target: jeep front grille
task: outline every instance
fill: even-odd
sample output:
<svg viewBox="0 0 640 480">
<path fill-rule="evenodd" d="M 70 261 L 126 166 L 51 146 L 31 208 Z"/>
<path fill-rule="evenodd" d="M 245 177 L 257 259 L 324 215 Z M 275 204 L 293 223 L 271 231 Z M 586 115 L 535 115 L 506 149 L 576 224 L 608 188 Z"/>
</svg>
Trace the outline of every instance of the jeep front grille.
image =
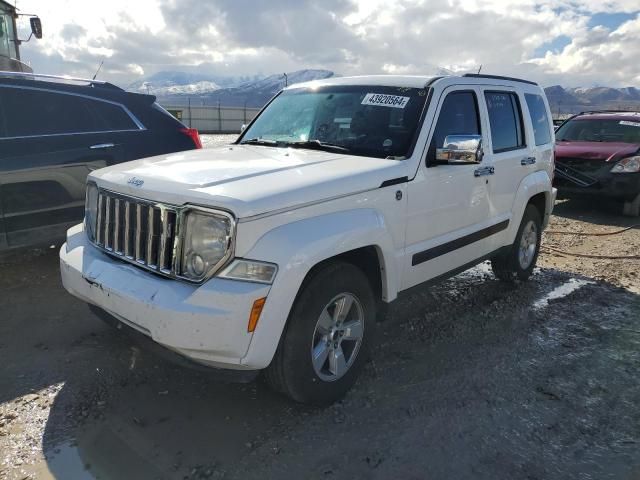
<svg viewBox="0 0 640 480">
<path fill-rule="evenodd" d="M 176 237 L 178 213 L 175 207 L 155 203 L 106 191 L 101 189 L 98 194 L 97 221 L 95 233 L 95 244 L 110 253 L 146 268 L 170 276 L 176 276 L 176 259 L 178 242 Z"/>
</svg>

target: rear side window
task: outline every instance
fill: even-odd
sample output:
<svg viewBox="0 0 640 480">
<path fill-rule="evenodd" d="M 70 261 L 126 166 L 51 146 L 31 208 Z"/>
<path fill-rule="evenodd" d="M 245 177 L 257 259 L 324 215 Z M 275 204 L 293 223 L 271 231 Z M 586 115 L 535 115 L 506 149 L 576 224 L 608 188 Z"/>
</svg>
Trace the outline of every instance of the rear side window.
<svg viewBox="0 0 640 480">
<path fill-rule="evenodd" d="M 15 137 L 95 132 L 101 131 L 137 128 L 133 122 L 126 113 L 118 106 L 99 101 L 77 96 L 30 89 L 0 88 L 0 100 L 5 120 L 5 137 Z"/>
<path fill-rule="evenodd" d="M 511 92 L 485 92 L 485 97 L 487 105 L 490 124 L 493 152 L 496 153 L 523 148 L 525 145 L 523 124 L 520 104 L 517 95 Z"/>
<path fill-rule="evenodd" d="M 543 145 L 551 142 L 550 124 L 545 104 L 543 99 L 540 95 L 527 93 L 525 96 L 534 132 L 535 144 L 538 145 Z"/>
<path fill-rule="evenodd" d="M 449 135 L 480 135 L 480 128 L 477 104 L 476 98 L 474 93 L 469 91 L 462 91 L 449 93 L 444 101 L 439 115 L 430 149 L 441 148 L 444 144 L 445 137 Z"/>
</svg>

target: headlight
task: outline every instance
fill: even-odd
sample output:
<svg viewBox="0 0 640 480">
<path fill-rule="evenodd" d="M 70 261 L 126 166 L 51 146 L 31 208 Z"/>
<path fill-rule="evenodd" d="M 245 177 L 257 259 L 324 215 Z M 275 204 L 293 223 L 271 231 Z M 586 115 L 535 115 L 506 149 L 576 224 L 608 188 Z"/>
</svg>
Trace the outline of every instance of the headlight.
<svg viewBox="0 0 640 480">
<path fill-rule="evenodd" d="M 184 224 L 184 232 L 181 262 L 181 275 L 189 280 L 198 281 L 202 280 L 217 267 L 226 260 L 231 253 L 230 251 L 233 232 L 233 220 L 229 214 L 208 212 L 192 210 L 186 213 Z"/>
<path fill-rule="evenodd" d="M 640 156 L 631 156 L 633 157 L 628 157 L 621 160 L 611 169 L 611 173 L 634 173 L 640 171 Z"/>
<path fill-rule="evenodd" d="M 88 183 L 86 189 L 85 212 L 85 228 L 88 238 L 93 242 L 95 239 L 95 235 L 97 218 L 98 188 L 94 183 Z"/>
<path fill-rule="evenodd" d="M 225 278 L 244 281 L 268 284 L 272 284 L 277 271 L 277 266 L 274 264 L 250 260 L 240 259 L 236 259 L 226 268 L 219 274 L 220 277 Z"/>
</svg>

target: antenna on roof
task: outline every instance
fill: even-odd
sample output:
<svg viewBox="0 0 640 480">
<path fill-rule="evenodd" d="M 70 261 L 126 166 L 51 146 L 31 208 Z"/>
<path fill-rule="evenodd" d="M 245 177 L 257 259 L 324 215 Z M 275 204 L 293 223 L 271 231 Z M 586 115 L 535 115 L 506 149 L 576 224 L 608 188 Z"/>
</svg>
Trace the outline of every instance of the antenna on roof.
<svg viewBox="0 0 640 480">
<path fill-rule="evenodd" d="M 97 76 L 103 65 L 104 61 L 105 60 L 102 60 L 97 70 L 92 79 L 93 80 L 95 80 Z"/>
<path fill-rule="evenodd" d="M 483 65 L 481 63 L 477 72 L 477 74 L 480 74 L 481 70 Z"/>
</svg>

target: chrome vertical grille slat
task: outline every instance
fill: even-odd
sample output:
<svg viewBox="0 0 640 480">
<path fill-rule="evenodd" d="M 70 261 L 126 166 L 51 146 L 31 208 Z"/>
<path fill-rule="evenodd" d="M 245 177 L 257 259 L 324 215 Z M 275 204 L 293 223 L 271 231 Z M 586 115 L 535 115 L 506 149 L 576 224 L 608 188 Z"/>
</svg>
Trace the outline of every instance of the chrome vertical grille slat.
<svg viewBox="0 0 640 480">
<path fill-rule="evenodd" d="M 125 205 L 124 214 L 125 218 L 124 235 L 124 254 L 127 258 L 132 259 L 131 236 L 131 213 L 130 209 L 131 203 L 130 201 L 125 201 Z"/>
<path fill-rule="evenodd" d="M 134 238 L 135 246 L 135 260 L 139 262 L 143 262 L 142 253 L 142 205 L 137 202 L 136 207 L 135 240 Z"/>
<path fill-rule="evenodd" d="M 121 240 L 120 229 L 120 199 L 115 197 L 114 202 L 114 212 L 113 245 L 113 249 L 115 253 L 121 254 L 123 250 L 120 244 Z"/>
<path fill-rule="evenodd" d="M 149 205 L 148 209 L 147 220 L 147 238 L 146 259 L 146 263 L 149 267 L 153 268 L 155 267 L 154 258 L 154 214 L 155 208 Z"/>
<path fill-rule="evenodd" d="M 111 197 L 107 196 L 105 203 L 105 212 L 104 235 L 104 247 L 108 250 L 112 250 L 111 234 L 110 230 L 111 224 Z"/>
<path fill-rule="evenodd" d="M 102 194 L 98 195 L 97 219 L 96 238 L 96 242 L 98 245 L 102 245 L 104 240 L 103 239 L 104 236 L 102 226 L 101 228 L 103 218 L 103 214 L 104 202 L 104 198 Z"/>
<path fill-rule="evenodd" d="M 168 276 L 177 276 L 178 261 L 174 256 L 177 250 L 175 246 L 177 231 L 178 208 L 131 197 L 100 189 L 98 197 L 98 207 L 96 237 L 95 244 L 114 255 L 133 262 L 139 265 Z"/>
<path fill-rule="evenodd" d="M 167 241 L 169 234 L 168 230 L 169 224 L 169 217 L 167 209 L 161 209 L 161 232 L 159 249 L 158 266 L 159 269 L 165 269 L 166 259 L 166 251 Z"/>
</svg>

